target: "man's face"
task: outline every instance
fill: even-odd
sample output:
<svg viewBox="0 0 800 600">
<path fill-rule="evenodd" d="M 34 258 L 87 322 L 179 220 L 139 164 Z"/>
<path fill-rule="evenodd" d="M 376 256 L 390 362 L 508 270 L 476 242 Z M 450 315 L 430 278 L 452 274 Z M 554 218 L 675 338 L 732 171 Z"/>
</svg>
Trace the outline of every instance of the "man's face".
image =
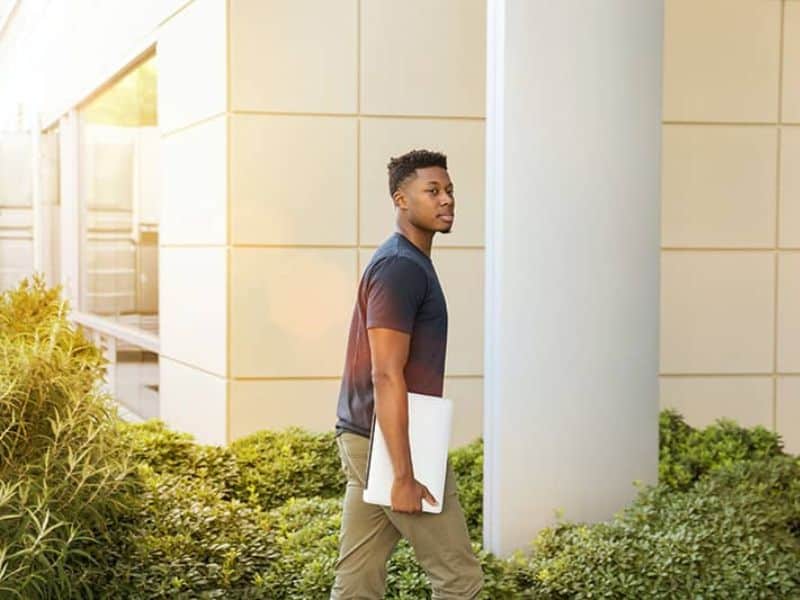
<svg viewBox="0 0 800 600">
<path fill-rule="evenodd" d="M 447 171 L 440 167 L 427 167 L 416 170 L 416 177 L 411 177 L 403 183 L 395 194 L 395 202 L 398 207 L 407 209 L 407 219 L 413 225 L 425 230 L 443 233 L 449 233 L 453 227 L 455 202 L 453 185 Z"/>
</svg>

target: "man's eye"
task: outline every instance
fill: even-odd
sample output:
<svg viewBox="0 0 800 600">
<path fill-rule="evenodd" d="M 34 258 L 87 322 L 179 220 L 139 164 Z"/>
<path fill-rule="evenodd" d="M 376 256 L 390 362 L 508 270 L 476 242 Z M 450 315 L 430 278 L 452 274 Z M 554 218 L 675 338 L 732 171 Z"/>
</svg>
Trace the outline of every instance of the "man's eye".
<svg viewBox="0 0 800 600">
<path fill-rule="evenodd" d="M 427 191 L 435 195 L 438 194 L 438 189 L 429 189 Z"/>
</svg>

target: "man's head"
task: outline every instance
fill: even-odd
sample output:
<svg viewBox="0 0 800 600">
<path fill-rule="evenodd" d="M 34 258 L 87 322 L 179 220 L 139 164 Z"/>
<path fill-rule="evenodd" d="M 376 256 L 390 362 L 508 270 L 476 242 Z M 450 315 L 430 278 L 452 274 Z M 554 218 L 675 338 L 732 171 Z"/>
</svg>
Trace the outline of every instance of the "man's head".
<svg viewBox="0 0 800 600">
<path fill-rule="evenodd" d="M 447 157 L 443 154 L 426 150 L 413 150 L 403 155 L 391 158 L 388 164 L 389 184 L 390 194 L 397 212 L 397 223 L 406 223 L 424 231 L 448 233 L 452 230 L 455 202 L 452 183 L 447 170 Z"/>
</svg>

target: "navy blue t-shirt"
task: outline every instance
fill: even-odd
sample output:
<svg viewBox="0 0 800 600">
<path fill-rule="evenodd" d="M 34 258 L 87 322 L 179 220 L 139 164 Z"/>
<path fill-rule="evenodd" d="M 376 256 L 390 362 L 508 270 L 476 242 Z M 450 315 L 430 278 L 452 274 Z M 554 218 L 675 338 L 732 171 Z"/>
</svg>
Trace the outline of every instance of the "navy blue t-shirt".
<svg viewBox="0 0 800 600">
<path fill-rule="evenodd" d="M 431 259 L 402 234 L 396 231 L 377 249 L 362 275 L 350 327 L 344 371 L 338 400 L 336 432 L 347 431 L 369 437 L 374 413 L 374 397 L 370 349 L 367 328 L 390 328 L 411 334 L 408 360 L 404 372 L 408 392 L 442 396 L 443 388 L 447 335 L 447 314 L 446 301 Z"/>
</svg>

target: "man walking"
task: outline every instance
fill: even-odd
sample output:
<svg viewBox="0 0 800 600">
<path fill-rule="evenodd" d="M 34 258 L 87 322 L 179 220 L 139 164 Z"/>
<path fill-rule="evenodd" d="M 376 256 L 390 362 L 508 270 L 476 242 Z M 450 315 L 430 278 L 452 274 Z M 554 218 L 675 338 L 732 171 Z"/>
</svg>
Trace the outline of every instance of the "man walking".
<svg viewBox="0 0 800 600">
<path fill-rule="evenodd" d="M 447 311 L 445 298 L 430 257 L 433 235 L 452 231 L 455 200 L 444 154 L 416 149 L 388 162 L 390 194 L 395 207 L 396 231 L 376 250 L 360 281 L 349 333 L 345 366 L 337 409 L 337 444 L 347 480 L 335 581 L 331 599 L 382 599 L 385 589 L 386 563 L 400 537 L 409 540 L 432 585 L 433 599 L 476 599 L 484 582 L 480 565 L 471 548 L 464 515 L 457 496 L 455 475 L 448 461 L 444 498 L 433 498 L 429 490 L 415 479 L 409 448 L 407 392 L 442 396 L 447 335 Z M 386 440 L 394 474 L 390 508 L 366 503 L 362 501 L 372 420 L 376 417 Z M 443 503 L 441 513 L 422 513 L 422 499 L 432 503 Z"/>
</svg>

